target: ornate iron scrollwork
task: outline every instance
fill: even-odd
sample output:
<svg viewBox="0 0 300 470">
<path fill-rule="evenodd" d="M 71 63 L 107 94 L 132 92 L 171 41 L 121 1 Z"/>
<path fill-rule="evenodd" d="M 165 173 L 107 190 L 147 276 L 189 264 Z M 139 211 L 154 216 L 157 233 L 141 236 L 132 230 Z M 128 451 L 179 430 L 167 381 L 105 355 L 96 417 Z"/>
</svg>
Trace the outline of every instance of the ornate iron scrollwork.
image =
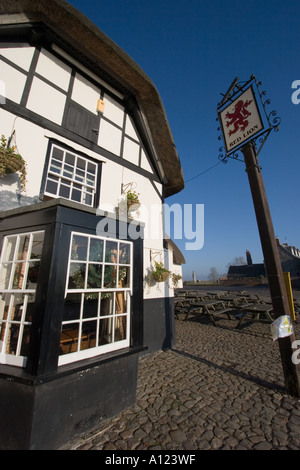
<svg viewBox="0 0 300 470">
<path fill-rule="evenodd" d="M 256 77 L 253 74 L 248 82 L 238 82 L 238 78 L 236 78 L 223 98 L 217 107 L 218 113 L 217 121 L 219 122 L 219 112 L 230 100 L 232 103 L 237 96 L 244 91 L 255 82 L 257 91 L 260 98 L 262 107 L 265 115 L 265 124 L 264 129 L 258 136 L 251 139 L 257 150 L 257 155 L 266 141 L 271 131 L 278 132 L 281 123 L 281 119 L 277 114 L 277 110 L 268 111 L 267 108 L 272 102 L 269 98 L 265 99 L 266 91 L 261 91 L 262 81 L 257 81 Z M 223 163 L 227 163 L 229 158 L 241 161 L 245 161 L 240 159 L 241 149 L 239 148 L 228 153 L 224 147 L 220 147 L 218 159 Z M 223 141 L 223 137 L 221 134 L 221 125 L 217 129 L 219 133 L 218 140 Z"/>
</svg>

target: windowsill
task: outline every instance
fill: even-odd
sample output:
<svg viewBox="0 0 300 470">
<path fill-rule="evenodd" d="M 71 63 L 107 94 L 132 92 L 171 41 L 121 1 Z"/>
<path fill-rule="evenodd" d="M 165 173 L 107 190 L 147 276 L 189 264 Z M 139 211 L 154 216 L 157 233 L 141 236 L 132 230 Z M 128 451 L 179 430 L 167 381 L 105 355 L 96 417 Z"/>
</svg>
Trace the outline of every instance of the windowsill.
<svg viewBox="0 0 300 470">
<path fill-rule="evenodd" d="M 75 362 L 58 367 L 57 372 L 41 377 L 35 377 L 29 374 L 23 369 L 18 367 L 2 364 L 0 364 L 0 379 L 8 380 L 12 382 L 17 382 L 33 386 L 59 379 L 65 376 L 71 375 L 84 370 L 102 366 L 100 365 L 119 359 L 138 354 L 148 349 L 144 346 L 139 347 L 131 347 L 121 350 L 117 350 L 109 353 Z"/>
</svg>

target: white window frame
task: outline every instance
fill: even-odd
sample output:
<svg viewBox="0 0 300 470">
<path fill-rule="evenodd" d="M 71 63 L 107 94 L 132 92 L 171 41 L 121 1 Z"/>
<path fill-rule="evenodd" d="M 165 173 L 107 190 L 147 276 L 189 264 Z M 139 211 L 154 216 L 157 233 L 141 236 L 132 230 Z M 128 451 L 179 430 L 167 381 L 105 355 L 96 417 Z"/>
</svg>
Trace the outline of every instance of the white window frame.
<svg viewBox="0 0 300 470">
<path fill-rule="evenodd" d="M 98 163 L 88 158 L 55 143 L 52 143 L 51 146 L 46 178 L 44 194 L 54 198 L 62 198 L 83 204 L 90 207 L 94 207 L 97 189 L 98 171 Z M 53 156 L 55 149 L 63 153 L 61 168 L 59 168 L 60 164 L 59 160 Z M 48 182 L 52 182 L 52 184 L 57 184 L 56 192 L 47 191 L 47 186 Z M 64 185 L 69 188 L 69 196 L 67 197 L 60 194 L 60 190 Z M 66 162 L 67 154 L 72 155 L 75 161 L 74 166 Z M 82 193 L 79 201 L 71 195 L 74 190 Z M 83 171 L 78 164 L 79 160 L 85 161 L 85 170 Z M 94 174 L 88 171 L 88 165 L 94 166 L 95 170 Z M 92 185 L 89 181 L 89 175 L 94 179 L 94 183 Z M 91 203 L 87 202 L 87 197 L 91 197 Z M 80 171 L 82 175 L 76 174 L 76 170 Z M 54 164 L 51 164 L 56 161 L 56 170 Z"/>
<path fill-rule="evenodd" d="M 131 307 L 131 300 L 133 280 L 133 243 L 128 241 L 105 237 L 101 237 L 80 232 L 72 232 L 71 234 L 67 274 L 66 280 L 65 297 L 66 300 L 68 294 L 81 294 L 80 314 L 80 318 L 76 320 L 62 321 L 62 331 L 64 325 L 79 324 L 79 331 L 77 351 L 63 354 L 60 354 L 58 364 L 59 366 L 100 355 L 109 352 L 125 348 L 130 346 Z M 87 237 L 88 245 L 87 253 L 89 253 L 90 243 L 91 239 L 103 240 L 103 255 L 102 262 L 94 263 L 102 266 L 102 276 L 101 287 L 97 288 L 87 288 L 87 274 L 85 277 L 84 286 L 75 290 L 68 287 L 71 263 L 75 261 L 71 259 L 73 236 Z M 86 321 L 97 321 L 96 341 L 98 342 L 99 338 L 99 325 L 101 320 L 112 319 L 112 331 L 115 332 L 115 320 L 121 317 L 126 317 L 126 336 L 124 340 L 115 341 L 102 345 L 97 345 L 88 349 L 80 350 L 82 325 Z M 119 277 L 119 268 L 124 267 L 128 268 L 129 276 L 129 284 L 125 287 L 104 288 L 104 271 L 106 266 L 113 266 L 117 268 L 117 280 Z M 130 247 L 130 263 L 110 263 L 105 260 L 106 246 L 107 242 L 114 242 L 118 244 L 118 253 L 120 245 L 125 244 Z M 98 294 L 98 306 L 97 317 L 87 318 L 83 318 L 83 303 L 85 294 Z M 101 316 L 100 303 L 102 293 L 111 293 L 113 296 L 113 310 L 109 315 Z M 116 314 L 116 293 L 123 292 L 125 297 L 126 307 L 126 312 L 121 314 Z M 78 262 L 86 265 L 85 272 L 87 273 L 88 265 L 93 263 L 87 260 Z"/>
<path fill-rule="evenodd" d="M 0 261 L 0 276 L 5 276 L 4 266 L 11 266 L 11 269 L 7 286 L 3 285 L 4 280 L 0 277 L 0 295 L 4 298 L 0 301 L 2 304 L 0 307 L 4 309 L 5 297 L 8 296 L 8 310 L 6 319 L 0 318 L 0 335 L 2 330 L 2 325 L 16 325 L 19 329 L 17 346 L 15 355 L 4 352 L 7 346 L 9 330 L 6 326 L 3 340 L 0 340 L 0 363 L 22 367 L 26 367 L 27 357 L 21 355 L 21 349 L 24 327 L 31 327 L 32 321 L 26 321 L 26 313 L 29 299 L 33 297 L 33 303 L 35 298 L 36 289 L 30 288 L 26 288 L 30 263 L 41 262 L 41 258 L 31 259 L 33 240 L 35 235 L 45 234 L 45 231 L 36 231 L 14 234 L 5 236 L 4 239 Z M 21 307 L 22 311 L 21 320 L 12 320 L 12 316 L 14 312 L 14 302 L 17 295 L 25 296 Z M 29 242 L 25 259 L 17 259 L 17 256 L 20 244 L 21 237 L 26 237 L 29 236 Z M 17 266 L 22 264 L 24 267 L 22 285 L 15 288 L 13 284 Z M 8 260 L 5 259 L 7 245 L 11 239 L 15 239 L 16 241 L 13 253 L 12 259 Z M 44 244 L 44 236 L 42 242 Z"/>
</svg>

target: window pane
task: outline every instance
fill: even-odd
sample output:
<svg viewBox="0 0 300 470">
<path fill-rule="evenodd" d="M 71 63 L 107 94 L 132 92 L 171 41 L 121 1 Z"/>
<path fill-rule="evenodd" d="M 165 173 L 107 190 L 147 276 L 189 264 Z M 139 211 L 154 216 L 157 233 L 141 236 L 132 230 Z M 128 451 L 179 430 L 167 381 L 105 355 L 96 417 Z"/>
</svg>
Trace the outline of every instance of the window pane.
<svg viewBox="0 0 300 470">
<path fill-rule="evenodd" d="M 96 339 L 97 321 L 90 321 L 88 322 L 83 322 L 82 327 L 80 350 L 83 350 L 91 348 L 96 346 Z"/>
<path fill-rule="evenodd" d="M 10 320 L 12 321 L 16 321 L 21 322 L 22 318 L 23 311 L 24 295 L 17 294 L 15 295 L 14 295 L 12 307 L 10 316 Z"/>
<path fill-rule="evenodd" d="M 125 340 L 126 338 L 126 325 L 127 317 L 125 316 L 117 316 L 115 320 L 115 335 L 114 340 L 115 342 Z"/>
<path fill-rule="evenodd" d="M 96 293 L 94 293 L 89 294 L 85 294 L 84 299 L 83 311 L 82 318 L 97 318 L 98 316 L 98 299 L 99 295 Z"/>
<path fill-rule="evenodd" d="M 23 333 L 21 343 L 21 348 L 20 355 L 23 356 L 27 357 L 28 355 L 30 339 L 31 327 L 27 325 L 25 325 L 23 331 Z"/>
<path fill-rule="evenodd" d="M 106 252 L 105 261 L 111 263 L 117 263 L 117 242 L 109 242 L 109 240 L 106 244 Z"/>
<path fill-rule="evenodd" d="M 51 194 L 55 195 L 57 194 L 58 184 L 54 179 L 54 181 L 49 179 L 48 178 L 45 191 Z"/>
<path fill-rule="evenodd" d="M 18 324 L 8 324 L 8 334 L 5 351 L 8 354 L 16 355 L 18 342 L 20 325 Z"/>
<path fill-rule="evenodd" d="M 9 284 L 12 267 L 12 264 L 3 264 L 0 269 L 0 289 L 3 290 L 9 289 Z"/>
<path fill-rule="evenodd" d="M 119 256 L 119 263 L 124 264 L 130 264 L 130 245 L 124 243 L 120 243 Z"/>
<path fill-rule="evenodd" d="M 125 288 L 130 287 L 130 268 L 128 267 L 124 267 L 120 266 L 119 269 L 119 283 L 118 287 Z"/>
<path fill-rule="evenodd" d="M 124 292 L 117 292 L 116 295 L 116 313 L 120 314 L 121 313 L 126 313 L 127 311 L 126 293 Z"/>
<path fill-rule="evenodd" d="M 63 317 L 63 321 L 67 321 L 78 320 L 80 319 L 81 307 L 81 300 L 82 294 L 73 293 L 67 295 L 65 300 L 64 307 Z"/>
<path fill-rule="evenodd" d="M 70 166 L 74 167 L 75 161 L 75 155 L 68 152 L 66 154 L 65 163 L 70 165 Z"/>
<path fill-rule="evenodd" d="M 41 233 L 33 234 L 33 240 L 31 254 L 30 259 L 41 259 L 43 246 L 44 236 L 44 232 Z"/>
<path fill-rule="evenodd" d="M 83 175 L 84 174 L 86 166 L 86 161 L 84 159 L 80 158 L 78 158 L 77 161 L 77 170 L 82 170 Z"/>
<path fill-rule="evenodd" d="M 36 289 L 37 285 L 37 282 L 38 274 L 40 266 L 40 262 L 38 261 L 34 261 L 36 262 L 30 262 L 29 265 L 28 272 L 27 276 L 26 289 Z"/>
<path fill-rule="evenodd" d="M 104 288 L 116 288 L 116 267 L 112 266 L 105 266 L 104 281 Z"/>
<path fill-rule="evenodd" d="M 85 264 L 73 263 L 71 263 L 70 268 L 69 277 L 68 288 L 71 289 L 82 289 L 84 288 L 85 276 Z"/>
<path fill-rule="evenodd" d="M 94 186 L 95 182 L 95 176 L 88 173 L 86 179 L 86 183 L 91 186 Z"/>
<path fill-rule="evenodd" d="M 11 237 L 7 239 L 7 241 L 3 258 L 3 262 L 12 261 L 14 257 L 14 253 L 16 244 L 17 237 Z"/>
<path fill-rule="evenodd" d="M 52 157 L 58 160 L 62 161 L 63 159 L 64 152 L 60 149 L 54 146 L 53 145 L 52 152 Z"/>
<path fill-rule="evenodd" d="M 35 294 L 27 294 L 27 303 L 25 319 L 26 322 L 32 322 L 33 312 L 34 310 Z"/>
<path fill-rule="evenodd" d="M 0 353 L 4 352 L 3 349 L 4 345 L 4 341 L 6 328 L 6 323 L 1 323 L 0 321 Z"/>
<path fill-rule="evenodd" d="M 21 236 L 20 239 L 18 251 L 17 260 L 26 260 L 27 258 L 28 251 L 30 239 L 30 236 L 28 235 L 24 235 L 26 236 Z"/>
<path fill-rule="evenodd" d="M 60 353 L 62 354 L 66 354 L 74 352 L 76 352 L 78 348 L 79 325 L 80 324 L 73 323 L 75 324 L 64 325 L 62 330 L 60 344 Z"/>
<path fill-rule="evenodd" d="M 101 345 L 112 343 L 113 339 L 112 337 L 113 329 L 113 319 L 111 318 L 107 318 L 100 320 L 99 336 L 99 340 L 98 344 Z"/>
<path fill-rule="evenodd" d="M 0 298 L 0 320 L 6 320 L 8 317 L 9 308 L 11 295 L 7 294 L 9 295 L 1 295 Z"/>
<path fill-rule="evenodd" d="M 71 179 L 73 176 L 73 167 L 69 165 L 65 165 L 64 167 L 63 176 Z"/>
<path fill-rule="evenodd" d="M 87 289 L 100 289 L 102 286 L 102 265 L 96 264 L 89 264 L 88 269 Z"/>
<path fill-rule="evenodd" d="M 79 202 L 80 204 L 81 200 L 81 190 L 79 190 L 73 187 L 72 192 L 72 193 L 71 197 L 72 201 Z"/>
<path fill-rule="evenodd" d="M 86 261 L 87 259 L 88 239 L 88 237 L 84 236 L 77 235 L 73 235 L 72 242 L 71 260 L 79 260 Z"/>
<path fill-rule="evenodd" d="M 52 159 L 50 167 L 50 172 L 51 172 L 59 174 L 61 173 L 62 165 L 62 163 Z"/>
<path fill-rule="evenodd" d="M 101 316 L 112 315 L 113 313 L 113 305 L 114 293 L 104 293 L 106 294 L 101 294 L 101 298 L 100 313 Z"/>
<path fill-rule="evenodd" d="M 103 260 L 103 244 L 104 244 L 103 240 L 92 238 L 90 241 L 89 261 L 96 262 L 102 262 Z"/>
<path fill-rule="evenodd" d="M 13 283 L 12 288 L 15 289 L 22 289 L 23 287 L 23 283 L 26 266 L 26 263 L 24 262 L 22 263 L 16 263 L 15 266 L 15 270 L 13 279 Z"/>
<path fill-rule="evenodd" d="M 61 184 L 60 187 L 59 192 L 59 196 L 65 198 L 69 199 L 70 193 L 70 184 L 64 183 L 66 184 Z"/>
<path fill-rule="evenodd" d="M 87 205 L 90 206 L 94 205 L 93 204 L 93 195 L 91 194 L 87 194 L 89 193 L 85 192 L 83 201 L 82 202 Z"/>
<path fill-rule="evenodd" d="M 92 163 L 93 162 L 88 162 L 87 172 L 91 174 L 91 175 L 95 175 L 96 173 L 96 164 Z"/>
</svg>

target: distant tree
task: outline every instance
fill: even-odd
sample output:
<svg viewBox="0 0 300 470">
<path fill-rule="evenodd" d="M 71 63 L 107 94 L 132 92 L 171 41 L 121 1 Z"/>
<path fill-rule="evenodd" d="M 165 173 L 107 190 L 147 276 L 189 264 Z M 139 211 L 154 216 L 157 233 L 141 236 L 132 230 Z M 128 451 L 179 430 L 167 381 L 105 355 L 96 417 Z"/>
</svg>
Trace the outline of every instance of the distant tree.
<svg viewBox="0 0 300 470">
<path fill-rule="evenodd" d="M 208 279 L 214 281 L 212 282 L 216 282 L 219 278 L 220 277 L 215 267 L 212 267 L 209 274 Z"/>
<path fill-rule="evenodd" d="M 229 264 L 228 262 L 228 266 L 235 266 L 242 265 L 246 265 L 247 263 L 244 257 L 242 256 L 238 257 L 235 257 Z"/>
</svg>

